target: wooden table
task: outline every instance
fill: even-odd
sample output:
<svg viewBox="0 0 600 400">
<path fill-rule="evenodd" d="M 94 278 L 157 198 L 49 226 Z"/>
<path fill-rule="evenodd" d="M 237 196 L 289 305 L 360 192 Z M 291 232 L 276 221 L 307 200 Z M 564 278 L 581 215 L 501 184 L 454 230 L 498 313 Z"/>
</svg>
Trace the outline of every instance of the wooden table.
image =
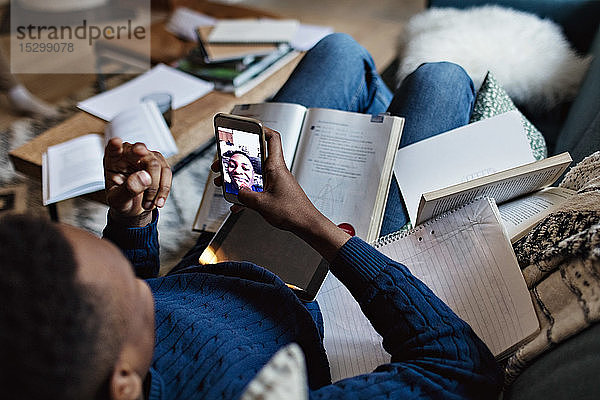
<svg viewBox="0 0 600 400">
<path fill-rule="evenodd" d="M 171 130 L 180 152 L 168 160 L 172 166 L 212 139 L 214 134 L 212 118 L 216 112 L 229 112 L 236 104 L 262 102 L 275 93 L 287 79 L 301 58 L 297 58 L 275 73 L 245 95 L 238 97 L 228 94 L 214 91 L 186 106 L 173 111 L 173 122 Z M 16 171 L 41 181 L 41 169 L 42 155 L 48 147 L 92 132 L 103 132 L 107 122 L 86 112 L 80 111 L 68 119 L 46 131 L 27 143 L 8 153 Z M 189 43 L 185 44 L 164 30 L 164 23 L 153 24 L 152 36 L 159 35 L 161 40 L 153 40 L 152 60 L 164 62 L 183 56 L 190 47 Z M 195 7 L 201 11 L 219 18 L 265 15 L 272 16 L 268 14 L 262 14 L 258 11 L 238 6 L 218 5 L 208 2 L 198 2 Z M 86 197 L 104 202 L 104 191 Z M 178 54 L 172 53 L 175 47 L 184 53 Z"/>
</svg>

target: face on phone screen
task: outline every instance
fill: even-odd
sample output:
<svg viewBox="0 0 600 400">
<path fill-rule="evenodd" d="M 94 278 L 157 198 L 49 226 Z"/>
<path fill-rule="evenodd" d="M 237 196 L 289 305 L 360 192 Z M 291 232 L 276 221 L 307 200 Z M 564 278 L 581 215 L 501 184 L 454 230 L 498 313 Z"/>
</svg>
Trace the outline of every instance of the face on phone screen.
<svg viewBox="0 0 600 400">
<path fill-rule="evenodd" d="M 219 143 L 219 149 L 222 157 L 223 169 L 223 183 L 225 192 L 233 195 L 237 195 L 240 189 L 244 187 L 253 191 L 259 192 L 263 192 L 263 181 L 261 159 L 260 135 L 236 129 L 221 127 L 217 127 Z"/>
</svg>

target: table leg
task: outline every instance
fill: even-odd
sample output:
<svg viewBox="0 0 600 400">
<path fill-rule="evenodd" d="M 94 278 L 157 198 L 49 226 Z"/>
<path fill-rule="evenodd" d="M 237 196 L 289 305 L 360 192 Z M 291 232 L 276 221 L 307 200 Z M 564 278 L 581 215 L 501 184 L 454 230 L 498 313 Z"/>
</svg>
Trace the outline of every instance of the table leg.
<svg viewBox="0 0 600 400">
<path fill-rule="evenodd" d="M 47 206 L 51 221 L 55 222 L 59 222 L 59 218 L 58 214 L 57 205 L 56 203 L 52 203 L 48 207 Z"/>
</svg>

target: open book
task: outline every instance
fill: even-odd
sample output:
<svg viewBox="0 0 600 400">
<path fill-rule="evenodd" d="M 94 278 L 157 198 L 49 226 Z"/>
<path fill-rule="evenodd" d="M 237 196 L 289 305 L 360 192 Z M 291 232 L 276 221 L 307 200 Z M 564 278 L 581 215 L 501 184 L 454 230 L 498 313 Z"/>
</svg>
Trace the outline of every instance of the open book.
<svg viewBox="0 0 600 400">
<path fill-rule="evenodd" d="M 394 169 L 413 227 L 482 195 L 494 198 L 498 204 L 535 192 L 552 184 L 560 177 L 572 161 L 568 152 L 535 162 L 518 113 L 513 111 L 452 130 L 398 150 Z M 532 207 L 526 207 L 518 218 L 512 218 L 513 222 L 528 219 L 526 224 L 511 227 L 515 237 L 522 235 L 527 227 L 531 228 Z M 539 207 L 538 220 L 547 214 L 541 212 L 566 200 L 570 191 L 562 189 L 556 189 L 562 195 L 549 197 L 546 203 L 547 207 Z M 511 209 L 514 216 L 520 210 L 515 206 Z"/>
<path fill-rule="evenodd" d="M 373 241 L 379 234 L 390 181 L 395 153 L 399 142 L 404 120 L 398 117 L 369 115 L 328 109 L 308 109 L 300 105 L 285 103 L 262 103 L 247 105 L 237 105 L 232 113 L 259 119 L 268 127 L 280 132 L 284 158 L 288 167 L 315 206 L 336 224 L 346 223 L 360 238 Z M 227 204 L 223 204 L 220 188 L 216 188 L 213 183 L 210 175 L 194 225 L 195 230 L 215 230 L 226 216 Z M 218 214 L 220 208 L 223 212 Z"/>
<path fill-rule="evenodd" d="M 160 152 L 166 157 L 176 154 L 177 150 L 176 144 L 166 123 L 156 104 L 152 102 L 144 102 L 120 113 L 106 126 L 104 138 L 99 134 L 87 134 L 53 146 L 49 147 L 42 157 L 42 186 L 43 204 L 46 205 L 70 198 L 104 189 L 103 157 L 105 144 L 113 137 L 120 137 L 124 141 L 132 143 L 142 142 L 151 150 Z"/>
<path fill-rule="evenodd" d="M 488 198 L 480 198 L 431 220 L 408 232 L 397 232 L 381 238 L 374 243 L 374 247 L 390 258 L 403 264 L 438 296 L 460 317 L 468 323 L 488 347 L 497 359 L 505 358 L 520 344 L 532 337 L 539 329 L 539 323 L 527 288 L 511 246 L 505 235 L 495 202 Z M 317 297 L 323 314 L 325 331 L 324 342 L 330 363 L 333 381 L 372 371 L 377 366 L 390 361 L 390 357 L 381 346 L 381 338 L 372 327 L 349 292 L 334 276 L 330 274 Z"/>
</svg>

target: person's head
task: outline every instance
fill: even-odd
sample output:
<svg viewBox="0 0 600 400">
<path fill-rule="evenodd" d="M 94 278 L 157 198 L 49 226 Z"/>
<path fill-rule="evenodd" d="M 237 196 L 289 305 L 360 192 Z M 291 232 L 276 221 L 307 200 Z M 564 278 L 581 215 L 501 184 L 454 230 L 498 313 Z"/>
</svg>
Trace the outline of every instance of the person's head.
<svg viewBox="0 0 600 400">
<path fill-rule="evenodd" d="M 254 167 L 249 157 L 244 153 L 240 151 L 236 151 L 231 154 L 227 166 L 227 171 L 231 179 L 233 185 L 237 188 L 246 187 L 251 189 L 254 184 Z"/>
<path fill-rule="evenodd" d="M 91 234 L 76 228 L 55 224 L 39 218 L 12 215 L 0 218 L 0 382 L 2 397 L 25 399 L 135 399 L 141 394 L 143 379 L 150 365 L 154 342 L 154 312 L 152 296 L 148 286 L 134 276 L 131 265 L 116 246 Z"/>
</svg>

